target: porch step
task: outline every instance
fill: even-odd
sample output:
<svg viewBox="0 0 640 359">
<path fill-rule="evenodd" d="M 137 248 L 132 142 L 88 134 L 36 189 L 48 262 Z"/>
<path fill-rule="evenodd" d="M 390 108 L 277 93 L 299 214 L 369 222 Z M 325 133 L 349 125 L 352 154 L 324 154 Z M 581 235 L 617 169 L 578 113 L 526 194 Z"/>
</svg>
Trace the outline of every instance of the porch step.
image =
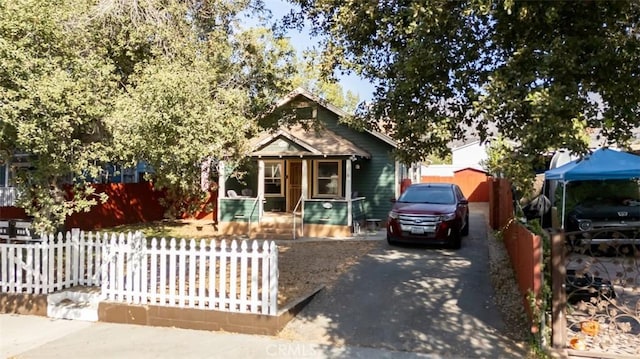
<svg viewBox="0 0 640 359">
<path fill-rule="evenodd" d="M 261 220 L 263 224 L 289 225 L 293 226 L 294 220 L 294 216 L 290 213 L 279 213 L 275 212 L 275 213 L 271 212 L 271 213 L 267 212 L 262 218 Z M 295 220 L 298 225 L 301 221 L 300 215 L 296 215 Z"/>
<path fill-rule="evenodd" d="M 263 224 L 260 228 L 256 228 L 252 235 L 256 238 L 263 239 L 293 239 L 293 226 L 282 225 L 272 226 L 266 226 Z"/>
<path fill-rule="evenodd" d="M 96 287 L 74 287 L 47 295 L 47 316 L 52 318 L 89 321 L 94 322 L 98 322 L 98 308 L 100 300 L 100 288 Z"/>
</svg>

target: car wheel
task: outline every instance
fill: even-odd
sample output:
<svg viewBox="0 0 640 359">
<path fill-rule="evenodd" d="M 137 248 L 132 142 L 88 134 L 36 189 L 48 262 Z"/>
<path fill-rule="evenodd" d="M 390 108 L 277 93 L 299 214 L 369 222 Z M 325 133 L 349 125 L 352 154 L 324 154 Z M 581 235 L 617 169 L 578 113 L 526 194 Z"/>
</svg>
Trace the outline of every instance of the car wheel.
<svg viewBox="0 0 640 359">
<path fill-rule="evenodd" d="M 466 236 L 469 235 L 469 215 L 467 214 L 465 218 L 465 225 L 462 230 L 461 233 L 462 236 Z"/>
<path fill-rule="evenodd" d="M 394 245 L 397 243 L 390 237 L 391 236 L 387 234 L 387 241 L 389 245 Z"/>
<path fill-rule="evenodd" d="M 451 243 L 451 248 L 454 249 L 460 249 L 461 247 L 461 242 L 462 238 L 460 231 L 459 231 L 454 234 L 453 233 L 450 239 Z"/>
</svg>

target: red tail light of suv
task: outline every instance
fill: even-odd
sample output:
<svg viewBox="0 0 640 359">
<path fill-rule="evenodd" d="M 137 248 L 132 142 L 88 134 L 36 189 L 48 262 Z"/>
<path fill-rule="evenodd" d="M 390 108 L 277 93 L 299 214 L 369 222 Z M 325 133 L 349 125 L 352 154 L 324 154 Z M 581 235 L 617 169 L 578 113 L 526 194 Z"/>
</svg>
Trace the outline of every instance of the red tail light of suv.
<svg viewBox="0 0 640 359">
<path fill-rule="evenodd" d="M 456 249 L 460 248 L 462 236 L 468 235 L 469 229 L 469 221 L 468 202 L 457 184 L 445 183 L 421 183 L 410 185 L 394 203 L 387 220 L 387 241 L 391 244 L 402 242 L 406 243 L 429 244 L 444 244 Z"/>
</svg>

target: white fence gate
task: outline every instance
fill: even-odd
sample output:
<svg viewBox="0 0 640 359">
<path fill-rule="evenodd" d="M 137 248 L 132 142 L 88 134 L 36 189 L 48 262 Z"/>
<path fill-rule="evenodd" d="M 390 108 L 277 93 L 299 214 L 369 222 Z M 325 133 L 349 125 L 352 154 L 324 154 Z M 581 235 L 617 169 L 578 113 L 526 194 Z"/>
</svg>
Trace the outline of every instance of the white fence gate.
<svg viewBox="0 0 640 359">
<path fill-rule="evenodd" d="M 77 285 L 101 287 L 102 300 L 139 304 L 182 307 L 277 315 L 278 275 L 278 251 L 274 242 L 265 241 L 261 244 L 257 241 L 248 242 L 204 240 L 197 241 L 153 239 L 149 242 L 140 232 L 125 234 L 88 233 L 76 231 L 55 237 L 50 235 L 40 241 L 23 244 L 15 243 L 0 243 L 0 292 L 9 293 L 41 294 L 50 293 Z"/>
</svg>

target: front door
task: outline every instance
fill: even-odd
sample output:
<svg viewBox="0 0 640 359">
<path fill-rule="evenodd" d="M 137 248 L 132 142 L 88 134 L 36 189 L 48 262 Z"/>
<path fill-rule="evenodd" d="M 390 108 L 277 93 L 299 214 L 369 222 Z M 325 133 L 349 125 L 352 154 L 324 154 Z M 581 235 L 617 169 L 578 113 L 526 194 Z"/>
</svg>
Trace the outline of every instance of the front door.
<svg viewBox="0 0 640 359">
<path fill-rule="evenodd" d="M 299 212 L 300 208 L 295 208 L 298 203 L 300 199 L 302 192 L 302 161 L 288 161 L 287 178 L 287 212 L 291 212 L 295 209 Z"/>
</svg>

